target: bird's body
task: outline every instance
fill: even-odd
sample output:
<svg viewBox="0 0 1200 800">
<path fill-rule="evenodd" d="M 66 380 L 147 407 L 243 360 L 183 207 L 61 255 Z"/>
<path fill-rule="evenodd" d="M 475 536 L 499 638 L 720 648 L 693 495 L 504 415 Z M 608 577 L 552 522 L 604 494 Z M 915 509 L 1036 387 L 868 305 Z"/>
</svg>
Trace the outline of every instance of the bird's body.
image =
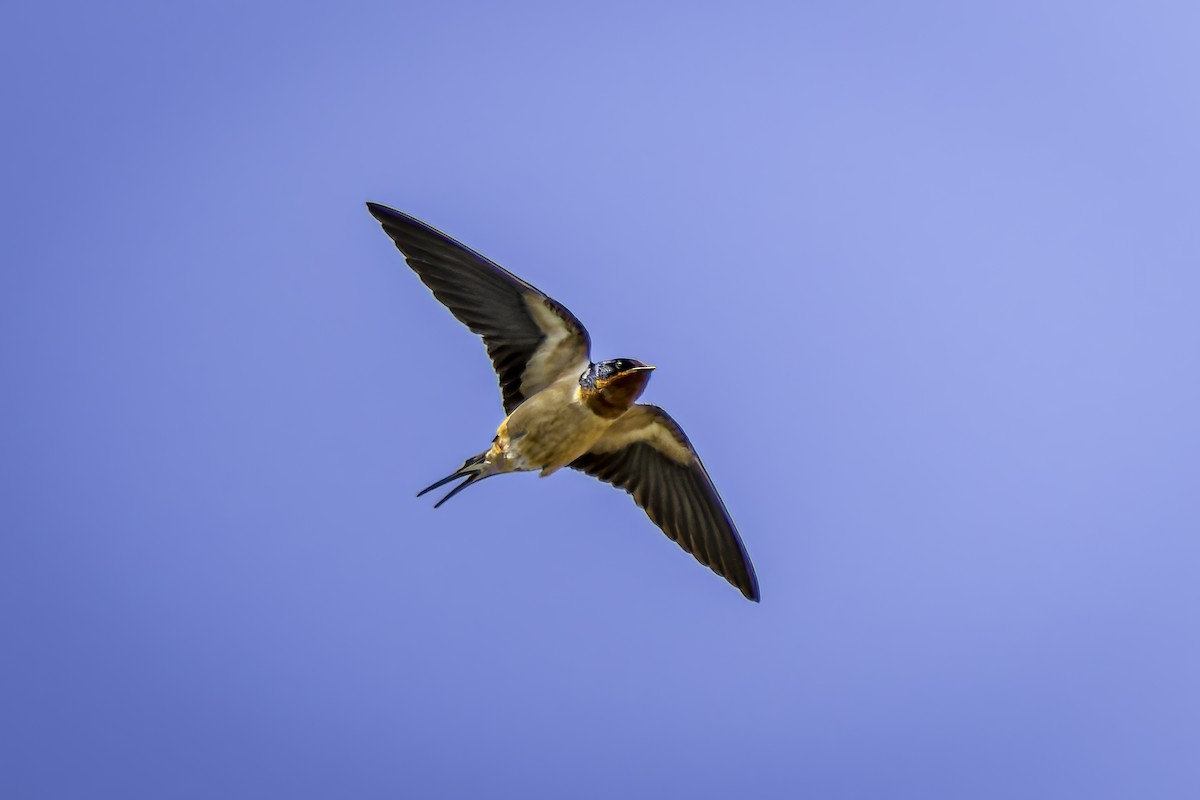
<svg viewBox="0 0 1200 800">
<path fill-rule="evenodd" d="M 506 419 L 499 427 L 496 441 L 488 453 L 488 461 L 502 459 L 511 466 L 509 470 L 541 470 L 543 477 L 569 464 L 589 450 L 614 422 L 594 412 L 585 401 L 578 379 L 568 374 L 522 403 Z"/>
<path fill-rule="evenodd" d="M 423 490 L 422 494 L 460 477 L 469 479 L 440 501 L 440 505 L 466 486 L 490 476 L 510 472 L 540 470 L 543 477 L 578 460 L 599 444 L 611 428 L 628 413 L 643 390 L 654 368 L 631 359 L 618 359 L 589 366 L 577 375 L 572 368 L 518 405 L 501 424 L 490 448 L 467 461 L 459 471 Z"/>
<path fill-rule="evenodd" d="M 655 368 L 630 358 L 591 362 L 589 336 L 580 322 L 563 306 L 489 260 L 413 218 L 372 202 L 368 207 L 407 258 L 409 265 L 454 315 L 483 338 L 500 379 L 506 414 L 489 449 L 467 460 L 459 470 L 421 491 L 419 495 L 455 480 L 464 480 L 435 505 L 436 508 L 473 483 L 494 475 L 520 471 L 540 471 L 544 477 L 567 465 L 626 490 L 671 539 L 757 602 L 759 596 L 756 577 L 733 524 L 694 450 L 677 424 L 657 406 L 636 403 Z"/>
</svg>

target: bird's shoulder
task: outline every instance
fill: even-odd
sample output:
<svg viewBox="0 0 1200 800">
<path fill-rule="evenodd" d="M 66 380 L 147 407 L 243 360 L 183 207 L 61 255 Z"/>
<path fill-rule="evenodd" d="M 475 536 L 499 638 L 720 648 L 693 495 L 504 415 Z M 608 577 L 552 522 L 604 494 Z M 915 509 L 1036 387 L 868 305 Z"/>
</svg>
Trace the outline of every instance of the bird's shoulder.
<svg viewBox="0 0 1200 800">
<path fill-rule="evenodd" d="M 680 465 L 689 465 L 696 460 L 696 453 L 682 428 L 666 411 L 652 404 L 637 404 L 615 421 L 593 446 L 589 452 L 599 455 L 616 453 L 636 444 L 645 444 L 663 456 Z"/>
</svg>

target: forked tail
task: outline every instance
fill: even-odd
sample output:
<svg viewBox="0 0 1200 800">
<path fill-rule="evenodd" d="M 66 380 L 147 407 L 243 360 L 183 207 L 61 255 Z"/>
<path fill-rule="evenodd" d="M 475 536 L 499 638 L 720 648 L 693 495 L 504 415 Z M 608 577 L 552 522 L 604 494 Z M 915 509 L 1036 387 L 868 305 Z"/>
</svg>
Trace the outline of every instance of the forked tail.
<svg viewBox="0 0 1200 800">
<path fill-rule="evenodd" d="M 467 459 L 463 466 L 455 472 L 420 491 L 417 496 L 419 497 L 456 479 L 465 478 L 463 482 L 454 488 L 435 504 L 434 508 L 438 508 L 448 500 L 469 486 L 497 473 L 493 465 L 486 462 L 485 458 L 487 451 Z"/>
</svg>

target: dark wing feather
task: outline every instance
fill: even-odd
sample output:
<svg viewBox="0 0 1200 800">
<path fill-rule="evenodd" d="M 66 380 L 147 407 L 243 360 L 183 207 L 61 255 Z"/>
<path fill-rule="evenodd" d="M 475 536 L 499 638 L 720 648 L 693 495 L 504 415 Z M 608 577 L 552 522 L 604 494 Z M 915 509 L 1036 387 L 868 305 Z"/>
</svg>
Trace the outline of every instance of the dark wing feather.
<svg viewBox="0 0 1200 800">
<path fill-rule="evenodd" d="M 634 500 L 667 535 L 699 561 L 727 580 L 751 600 L 759 601 L 759 590 L 753 567 L 733 523 L 704 467 L 681 428 L 667 413 L 653 405 L 638 405 L 617 421 L 589 452 L 574 461 L 570 466 L 630 493 Z"/>
<path fill-rule="evenodd" d="M 531 285 L 481 255 L 414 218 L 380 204 L 368 203 L 368 208 L 427 287 L 468 328 L 482 336 L 498 376 L 506 413 L 572 369 L 582 373 L 589 363 L 590 340 L 586 329 L 570 311 Z"/>
</svg>

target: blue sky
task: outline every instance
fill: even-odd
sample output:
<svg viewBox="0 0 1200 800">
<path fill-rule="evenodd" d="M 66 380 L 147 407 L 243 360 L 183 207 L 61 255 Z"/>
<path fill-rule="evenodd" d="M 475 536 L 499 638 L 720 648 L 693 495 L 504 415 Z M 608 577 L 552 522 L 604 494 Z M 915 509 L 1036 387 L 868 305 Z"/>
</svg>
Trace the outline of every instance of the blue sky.
<svg viewBox="0 0 1200 800">
<path fill-rule="evenodd" d="M 928 798 L 1197 797 L 1200 730 L 1200 491 L 1200 101 L 1200 12 L 1194 3 L 437 4 L 383 3 L 332 10 L 289 3 L 121 4 L 14 7 L 0 36 L 5 102 L 0 291 L 0 594 L 6 655 L 0 701 L 4 797 L 703 797 Z M 430 297 L 365 210 L 366 199 L 398 207 L 446 231 L 558 298 L 590 327 L 596 357 L 632 357 L 659 365 L 645 398 L 668 409 L 689 432 L 740 527 L 762 584 L 763 604 L 753 605 L 666 540 L 623 495 L 576 473 L 490 480 L 436 511 L 412 494 L 484 447 L 502 415 L 483 347 Z"/>
</svg>

